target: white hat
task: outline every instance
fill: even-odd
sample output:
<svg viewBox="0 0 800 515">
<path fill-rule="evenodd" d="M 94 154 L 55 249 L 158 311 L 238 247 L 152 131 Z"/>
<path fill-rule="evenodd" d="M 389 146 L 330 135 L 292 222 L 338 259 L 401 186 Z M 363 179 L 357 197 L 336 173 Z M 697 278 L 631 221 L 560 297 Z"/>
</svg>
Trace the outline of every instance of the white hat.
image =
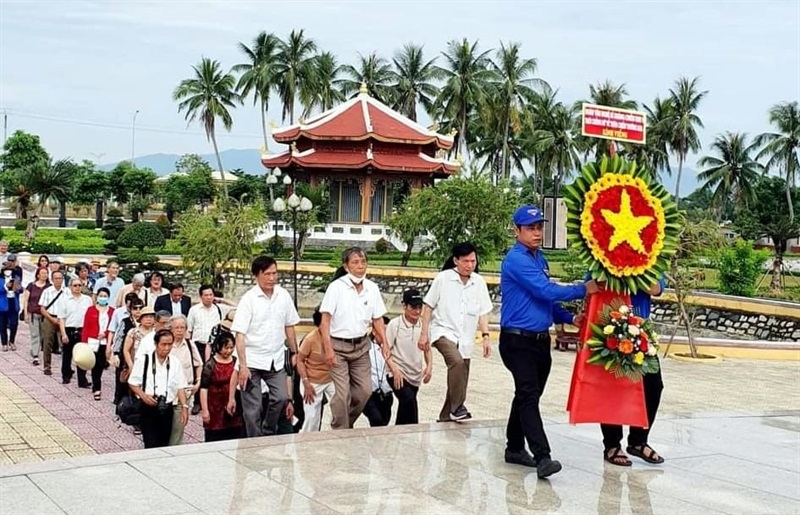
<svg viewBox="0 0 800 515">
<path fill-rule="evenodd" d="M 88 344 L 82 342 L 76 344 L 73 349 L 73 361 L 76 366 L 86 371 L 91 370 L 95 364 L 95 355 Z"/>
</svg>

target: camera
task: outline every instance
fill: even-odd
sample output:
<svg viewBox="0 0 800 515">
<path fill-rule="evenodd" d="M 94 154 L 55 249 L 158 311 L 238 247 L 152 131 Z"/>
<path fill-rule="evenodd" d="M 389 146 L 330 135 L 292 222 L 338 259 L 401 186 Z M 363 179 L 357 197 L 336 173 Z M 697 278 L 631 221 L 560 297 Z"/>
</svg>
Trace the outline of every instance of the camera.
<svg viewBox="0 0 800 515">
<path fill-rule="evenodd" d="M 171 410 L 171 406 L 167 404 L 165 396 L 161 395 L 162 396 L 157 396 L 156 401 L 157 405 L 157 409 L 160 414 L 163 414 Z"/>
</svg>

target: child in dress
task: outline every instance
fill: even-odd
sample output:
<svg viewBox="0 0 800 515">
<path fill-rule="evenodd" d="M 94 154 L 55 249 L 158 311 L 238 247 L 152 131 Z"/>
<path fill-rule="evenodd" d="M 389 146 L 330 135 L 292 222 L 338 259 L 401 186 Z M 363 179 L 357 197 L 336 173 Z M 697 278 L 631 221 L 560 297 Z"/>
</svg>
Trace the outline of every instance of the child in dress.
<svg viewBox="0 0 800 515">
<path fill-rule="evenodd" d="M 236 385 L 238 381 L 238 373 L 236 369 L 236 358 L 233 354 L 235 347 L 235 339 L 231 333 L 222 331 L 218 335 L 212 345 L 214 356 L 203 366 L 200 394 L 201 410 L 206 442 L 236 439 L 242 437 L 243 427 L 243 419 L 241 413 L 241 403 L 236 400 Z"/>
</svg>

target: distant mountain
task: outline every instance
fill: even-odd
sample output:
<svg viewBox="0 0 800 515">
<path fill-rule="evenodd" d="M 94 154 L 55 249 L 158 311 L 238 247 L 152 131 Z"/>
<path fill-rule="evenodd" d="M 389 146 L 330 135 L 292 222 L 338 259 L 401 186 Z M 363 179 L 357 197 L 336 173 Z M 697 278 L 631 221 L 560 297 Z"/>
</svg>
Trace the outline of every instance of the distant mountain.
<svg viewBox="0 0 800 515">
<path fill-rule="evenodd" d="M 250 174 L 263 175 L 265 169 L 261 164 L 259 149 L 230 149 L 221 152 L 222 163 L 226 171 L 238 169 Z M 167 175 L 175 171 L 175 164 L 181 156 L 176 154 L 151 154 L 134 158 L 134 163 L 137 167 L 150 168 L 159 176 Z M 200 157 L 210 163 L 213 169 L 217 169 L 215 154 L 205 154 Z M 119 163 L 108 163 L 98 167 L 107 171 L 112 169 Z"/>
<path fill-rule="evenodd" d="M 685 166 L 682 172 L 681 181 L 681 196 L 682 198 L 687 196 L 698 188 L 701 185 L 697 179 L 697 170 Z M 663 184 L 669 193 L 674 193 L 677 176 L 677 166 L 672 166 L 672 176 L 664 174 L 662 177 Z"/>
</svg>

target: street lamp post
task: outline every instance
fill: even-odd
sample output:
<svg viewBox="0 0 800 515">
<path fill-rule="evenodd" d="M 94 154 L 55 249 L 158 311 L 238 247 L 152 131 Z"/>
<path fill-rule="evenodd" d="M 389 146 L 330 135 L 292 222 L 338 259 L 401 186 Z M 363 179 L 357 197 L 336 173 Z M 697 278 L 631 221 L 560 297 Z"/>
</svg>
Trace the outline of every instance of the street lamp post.
<svg viewBox="0 0 800 515">
<path fill-rule="evenodd" d="M 305 213 L 309 212 L 313 207 L 312 202 L 305 197 L 298 197 L 294 192 L 287 200 L 287 205 L 292 213 L 293 239 L 293 288 L 295 309 L 298 304 L 297 281 L 297 265 L 298 257 L 297 234 L 297 215 L 298 211 Z"/>
<path fill-rule="evenodd" d="M 278 223 L 280 219 L 281 214 L 286 208 L 286 204 L 282 198 L 276 198 L 272 204 L 272 209 L 274 216 L 274 228 L 273 251 L 273 257 L 277 260 L 279 252 L 278 243 Z"/>
</svg>

